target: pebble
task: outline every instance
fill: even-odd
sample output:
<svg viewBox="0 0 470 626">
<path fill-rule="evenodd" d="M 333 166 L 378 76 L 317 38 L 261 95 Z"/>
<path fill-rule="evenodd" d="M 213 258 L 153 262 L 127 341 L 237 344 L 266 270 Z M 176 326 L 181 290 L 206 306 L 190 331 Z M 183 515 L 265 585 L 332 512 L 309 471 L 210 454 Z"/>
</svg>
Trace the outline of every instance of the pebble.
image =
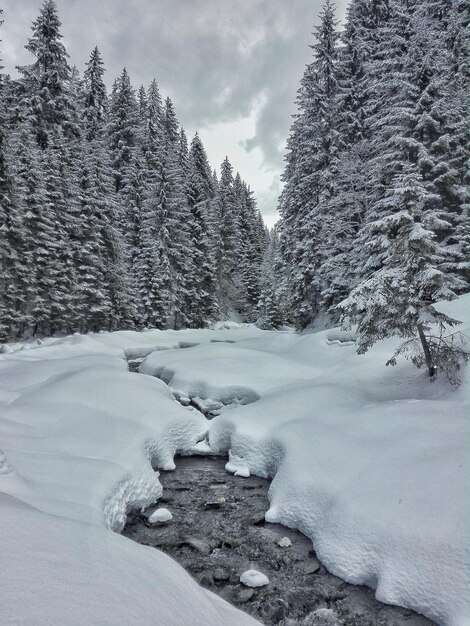
<svg viewBox="0 0 470 626">
<path fill-rule="evenodd" d="M 210 501 L 205 503 L 204 507 L 207 509 L 219 509 L 225 504 L 226 500 L 227 499 L 223 497 L 219 497 L 216 501 Z"/>
<path fill-rule="evenodd" d="M 230 578 L 230 574 L 229 570 L 223 567 L 216 567 L 213 572 L 213 579 L 216 581 L 228 581 Z"/>
<path fill-rule="evenodd" d="M 212 552 L 214 546 L 210 542 L 203 539 L 198 538 L 194 537 L 186 537 L 183 542 L 185 544 L 191 547 L 199 552 L 203 554 L 208 555 Z"/>
<path fill-rule="evenodd" d="M 312 560 L 307 562 L 304 566 L 303 570 L 305 574 L 310 575 L 308 574 L 313 574 L 319 571 L 321 566 L 319 561 L 317 560 Z"/>
<path fill-rule="evenodd" d="M 164 508 L 160 508 L 153 512 L 151 516 L 147 519 L 150 524 L 158 523 L 162 524 L 166 523 L 172 519 L 173 517 L 171 513 L 168 509 Z"/>
<path fill-rule="evenodd" d="M 256 570 L 246 570 L 240 577 L 240 582 L 246 586 L 251 587 L 260 587 L 265 586 L 269 584 L 269 580 L 267 576 L 260 572 Z"/>
<path fill-rule="evenodd" d="M 290 547 L 292 546 L 292 542 L 288 537 L 284 537 L 279 540 L 277 545 L 282 548 Z"/>
<path fill-rule="evenodd" d="M 239 603 L 245 603 L 252 599 L 252 598 L 254 594 L 255 593 L 253 588 L 243 588 L 237 591 L 235 598 L 235 601 Z"/>
</svg>

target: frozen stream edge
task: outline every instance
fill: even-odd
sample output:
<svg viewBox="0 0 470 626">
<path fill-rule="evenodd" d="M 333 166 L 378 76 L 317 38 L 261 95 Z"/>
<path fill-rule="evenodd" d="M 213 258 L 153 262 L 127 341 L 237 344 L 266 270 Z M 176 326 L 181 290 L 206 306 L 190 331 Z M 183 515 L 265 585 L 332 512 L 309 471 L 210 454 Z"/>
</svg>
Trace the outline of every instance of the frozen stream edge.
<svg viewBox="0 0 470 626">
<path fill-rule="evenodd" d="M 375 599 L 373 590 L 366 587 L 351 585 L 330 573 L 317 560 L 310 540 L 299 531 L 264 522 L 264 515 L 270 505 L 267 497 L 270 481 L 254 476 L 239 479 L 225 471 L 226 460 L 219 455 L 195 457 L 187 454 L 175 459 L 176 471 L 162 472 L 160 478 L 164 492 L 157 505 L 150 507 L 140 514 L 130 514 L 123 534 L 139 543 L 160 549 L 180 563 L 199 583 L 248 613 L 265 624 L 279 624 L 283 626 L 431 626 L 433 622 L 407 609 L 383 604 Z M 240 574 L 247 569 L 257 569 L 267 575 L 271 582 L 267 587 L 251 590 L 238 583 Z M 172 511 L 173 520 L 164 525 L 152 525 L 146 520 L 161 504 Z M 129 359 L 129 371 L 136 371 L 141 359 Z M 293 545 L 282 549 L 277 542 L 287 536 Z"/>
</svg>

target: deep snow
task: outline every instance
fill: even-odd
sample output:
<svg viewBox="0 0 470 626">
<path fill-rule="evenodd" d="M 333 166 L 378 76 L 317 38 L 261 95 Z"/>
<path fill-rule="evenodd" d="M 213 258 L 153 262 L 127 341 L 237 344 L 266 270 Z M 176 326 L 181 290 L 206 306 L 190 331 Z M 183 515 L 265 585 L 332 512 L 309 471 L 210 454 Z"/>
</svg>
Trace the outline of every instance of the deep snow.
<svg viewBox="0 0 470 626">
<path fill-rule="evenodd" d="M 161 486 L 151 466 L 172 469 L 175 450 L 193 448 L 208 432 L 212 450 L 231 450 L 229 470 L 273 477 L 267 520 L 298 528 L 311 538 L 318 556 L 331 571 L 351 582 L 376 586 L 378 599 L 412 608 L 440 623 L 459 626 L 470 623 L 469 540 L 467 481 L 469 470 L 468 370 L 459 389 L 439 380 L 432 384 L 406 361 L 389 369 L 383 366 L 397 342 L 384 341 L 364 356 L 356 356 L 354 345 L 338 331 L 325 331 L 302 336 L 289 332 L 268 333 L 250 326 L 233 326 L 216 330 L 120 332 L 47 340 L 0 357 L 0 536 L 2 624 L 38 623 L 97 624 L 159 623 L 172 624 L 245 624 L 256 622 L 197 586 L 181 568 L 158 551 L 137 545 L 111 531 L 122 529 L 127 509 L 147 506 L 161 495 Z M 176 402 L 167 386 L 157 378 L 127 373 L 124 356 L 135 358 L 149 354 L 140 371 L 160 376 L 183 397 L 217 401 L 232 405 L 211 421 Z M 470 310 L 470 296 L 446 306 L 460 320 Z"/>
</svg>

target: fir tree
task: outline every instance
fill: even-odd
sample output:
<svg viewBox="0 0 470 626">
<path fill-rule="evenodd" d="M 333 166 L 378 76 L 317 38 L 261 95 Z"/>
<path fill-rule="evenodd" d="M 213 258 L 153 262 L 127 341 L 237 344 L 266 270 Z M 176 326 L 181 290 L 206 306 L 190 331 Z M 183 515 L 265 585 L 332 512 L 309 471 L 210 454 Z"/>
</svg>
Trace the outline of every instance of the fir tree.
<svg viewBox="0 0 470 626">
<path fill-rule="evenodd" d="M 94 47 L 84 73 L 84 100 L 85 118 L 86 136 L 88 140 L 94 140 L 103 130 L 108 111 L 108 99 L 106 87 L 103 80 L 103 76 L 105 71 L 103 62 L 98 47 Z"/>
<path fill-rule="evenodd" d="M 68 55 L 61 41 L 62 37 L 60 30 L 61 25 L 54 0 L 44 0 L 39 16 L 32 26 L 32 36 L 25 47 L 36 59 L 33 64 L 17 68 L 22 75 L 21 84 L 21 102 L 22 116 L 30 120 L 35 130 L 38 143 L 41 148 L 46 148 L 51 140 L 51 136 L 59 129 L 65 138 L 71 138 L 79 134 L 76 105 L 71 90 L 71 70 L 67 62 Z"/>
<path fill-rule="evenodd" d="M 212 176 L 204 147 L 197 133 L 191 143 L 189 163 L 188 199 L 190 210 L 190 225 L 189 230 L 191 241 L 193 268 L 193 275 L 191 281 L 194 295 L 188 311 L 188 316 L 191 326 L 202 327 L 217 319 L 218 315 L 217 290 L 213 234 L 211 230 L 211 204 L 214 193 Z"/>
<path fill-rule="evenodd" d="M 402 210 L 377 221 L 370 226 L 371 239 L 368 246 L 369 250 L 374 252 L 378 247 L 383 257 L 382 267 L 360 283 L 340 305 L 349 322 L 356 322 L 359 334 L 358 353 L 366 352 L 377 340 L 392 336 L 408 338 L 418 335 L 422 350 L 422 356 L 412 352 L 412 359 L 419 366 L 425 363 L 432 378 L 439 369 L 447 370 L 449 353 L 447 341 L 443 352 L 442 336 L 437 340 L 432 334 L 432 326 L 438 324 L 442 328 L 460 323 L 440 312 L 433 305 L 442 300 L 451 300 L 455 298 L 455 280 L 440 269 L 447 252 L 436 240 L 435 231 L 447 226 L 426 209 L 428 197 L 424 184 L 412 174 L 398 175 L 390 195 L 398 195 Z M 396 356 L 388 362 L 394 365 Z M 395 204 L 396 199 L 391 197 L 391 202 Z M 404 352 L 402 347 L 397 353 Z"/>
</svg>

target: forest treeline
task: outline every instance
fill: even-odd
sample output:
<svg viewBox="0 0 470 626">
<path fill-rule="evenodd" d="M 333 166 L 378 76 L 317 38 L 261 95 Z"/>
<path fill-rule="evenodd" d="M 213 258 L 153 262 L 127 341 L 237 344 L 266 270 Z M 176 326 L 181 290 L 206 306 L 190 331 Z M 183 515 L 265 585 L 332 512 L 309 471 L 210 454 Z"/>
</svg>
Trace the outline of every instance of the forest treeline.
<svg viewBox="0 0 470 626">
<path fill-rule="evenodd" d="M 333 1 L 327 0 L 320 14 L 321 22 L 315 30 L 312 61 L 306 68 L 297 97 L 298 112 L 292 124 L 284 174 L 285 186 L 280 199 L 280 277 L 277 300 L 290 302 L 288 308 L 298 328 L 338 321 L 357 325 L 359 351 L 365 352 L 376 340 L 392 335 L 427 338 L 428 348 L 445 351 L 453 339 L 444 339 L 447 327 L 457 322 L 438 313 L 434 306 L 437 301 L 450 300 L 469 290 L 470 270 L 470 125 L 469 40 L 470 6 L 467 0 L 351 0 L 343 30 L 338 30 Z M 412 359 L 421 360 L 412 342 L 403 350 L 412 349 Z M 433 355 L 422 355 L 432 370 Z M 432 338 L 434 322 L 440 329 L 437 337 Z"/>
<path fill-rule="evenodd" d="M 377 340 L 396 334 L 407 340 L 399 349 L 434 373 L 438 360 L 445 369 L 453 359 L 455 336 L 449 329 L 458 322 L 440 313 L 433 305 L 469 291 L 470 271 L 470 82 L 470 10 L 468 0 L 351 0 L 341 29 L 336 19 L 333 1 L 325 0 L 314 35 L 311 61 L 307 66 L 297 95 L 297 111 L 288 137 L 283 190 L 279 201 L 280 223 L 268 234 L 250 189 L 225 159 L 218 177 L 212 170 L 198 134 L 189 145 L 169 97 L 163 102 L 156 82 L 135 92 L 125 69 L 108 95 L 103 79 L 104 67 L 98 48 L 92 52 L 82 77 L 69 64 L 54 0 L 45 0 L 26 46 L 33 63 L 19 68 L 19 79 L 1 76 L 0 161 L 0 339 L 22 335 L 123 328 L 201 327 L 235 312 L 243 321 L 256 321 L 265 328 L 293 324 L 299 329 L 341 322 L 358 330 L 358 350 L 363 353 Z"/>
<path fill-rule="evenodd" d="M 203 144 L 197 133 L 189 145 L 170 98 L 163 101 L 156 81 L 135 91 L 126 69 L 115 81 L 109 95 L 103 80 L 105 69 L 98 47 L 92 51 L 82 77 L 70 64 L 60 31 L 61 26 L 55 1 L 45 0 L 26 46 L 33 62 L 18 68 L 18 80 L 2 73 L 0 81 L 0 340 L 20 336 L 150 327 L 165 328 L 200 327 L 233 313 L 250 322 L 256 318 L 261 286 L 261 266 L 269 238 L 250 188 L 233 169 L 227 157 L 218 175 L 210 167 Z"/>
</svg>

